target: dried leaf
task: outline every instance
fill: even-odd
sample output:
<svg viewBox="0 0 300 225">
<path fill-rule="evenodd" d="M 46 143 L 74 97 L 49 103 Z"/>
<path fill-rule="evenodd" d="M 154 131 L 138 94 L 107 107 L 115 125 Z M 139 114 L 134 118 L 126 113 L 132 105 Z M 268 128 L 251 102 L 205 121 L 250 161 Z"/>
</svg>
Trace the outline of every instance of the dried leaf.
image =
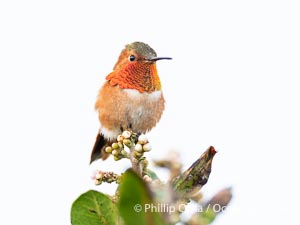
<svg viewBox="0 0 300 225">
<path fill-rule="evenodd" d="M 211 166 L 213 158 L 216 153 L 214 147 L 210 146 L 200 157 L 200 158 L 193 163 L 191 167 L 173 181 L 174 190 L 181 196 L 183 196 L 187 197 L 194 194 L 194 193 L 199 191 L 207 182 L 211 171 Z"/>
</svg>

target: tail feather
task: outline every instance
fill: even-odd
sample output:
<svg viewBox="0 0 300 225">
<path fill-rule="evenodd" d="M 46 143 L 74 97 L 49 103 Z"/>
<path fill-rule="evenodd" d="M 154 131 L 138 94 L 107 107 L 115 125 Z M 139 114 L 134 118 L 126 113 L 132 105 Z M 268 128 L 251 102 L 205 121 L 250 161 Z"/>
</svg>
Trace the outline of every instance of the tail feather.
<svg viewBox="0 0 300 225">
<path fill-rule="evenodd" d="M 104 136 L 100 133 L 98 133 L 91 155 L 90 163 L 91 163 L 96 160 L 101 158 L 102 159 L 104 160 L 108 158 L 109 156 L 109 154 L 105 152 L 105 148 L 110 145 L 111 145 L 111 142 L 104 138 Z"/>
</svg>

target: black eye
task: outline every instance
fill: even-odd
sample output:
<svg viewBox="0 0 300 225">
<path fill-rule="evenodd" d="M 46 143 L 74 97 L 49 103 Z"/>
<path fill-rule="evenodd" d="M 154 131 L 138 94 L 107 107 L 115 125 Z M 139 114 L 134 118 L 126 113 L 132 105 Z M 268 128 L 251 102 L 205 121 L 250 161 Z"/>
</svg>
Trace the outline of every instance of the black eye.
<svg viewBox="0 0 300 225">
<path fill-rule="evenodd" d="M 130 55 L 129 58 L 130 61 L 134 61 L 136 59 L 134 55 Z"/>
</svg>

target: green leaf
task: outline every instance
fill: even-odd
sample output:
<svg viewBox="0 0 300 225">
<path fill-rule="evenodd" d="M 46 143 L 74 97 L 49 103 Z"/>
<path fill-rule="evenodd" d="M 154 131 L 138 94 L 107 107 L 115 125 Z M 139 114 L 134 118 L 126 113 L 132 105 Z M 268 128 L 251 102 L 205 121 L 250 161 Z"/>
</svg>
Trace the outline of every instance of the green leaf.
<svg viewBox="0 0 300 225">
<path fill-rule="evenodd" d="M 78 197 L 74 202 L 72 206 L 71 213 L 71 224 L 74 225 L 116 225 L 118 218 L 118 213 L 116 205 L 112 201 L 108 196 L 99 192 L 92 190 L 90 190 Z"/>
<path fill-rule="evenodd" d="M 206 223 L 206 224 L 210 224 L 211 223 L 215 220 L 217 213 L 212 209 L 209 208 L 205 210 L 200 214 L 200 217 L 202 217 L 202 220 L 207 222 Z"/>
<path fill-rule="evenodd" d="M 159 212 L 155 212 L 154 208 L 155 204 L 153 202 L 151 193 L 145 182 L 134 172 L 131 170 L 127 170 L 124 175 L 123 175 L 119 190 L 120 198 L 118 204 L 120 214 L 124 221 L 125 225 L 165 225 L 164 220 L 163 222 L 162 216 Z M 151 207 L 152 205 L 152 211 Z"/>
</svg>

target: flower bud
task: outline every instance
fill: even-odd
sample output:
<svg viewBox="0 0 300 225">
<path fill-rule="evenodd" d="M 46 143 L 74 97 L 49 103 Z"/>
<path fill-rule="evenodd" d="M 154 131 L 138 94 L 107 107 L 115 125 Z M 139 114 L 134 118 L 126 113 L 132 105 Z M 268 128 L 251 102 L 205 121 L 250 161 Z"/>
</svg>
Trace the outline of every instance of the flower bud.
<svg viewBox="0 0 300 225">
<path fill-rule="evenodd" d="M 98 180 L 102 179 L 103 175 L 102 173 L 97 173 L 95 177 L 97 180 Z"/>
<path fill-rule="evenodd" d="M 118 149 L 119 147 L 118 143 L 113 143 L 112 146 L 113 149 Z"/>
<path fill-rule="evenodd" d="M 147 143 L 143 145 L 143 150 L 146 152 L 150 151 L 152 149 L 152 145 L 151 147 L 150 143 Z"/>
<path fill-rule="evenodd" d="M 109 146 L 105 148 L 105 152 L 110 153 L 112 152 L 112 147 Z"/>
<path fill-rule="evenodd" d="M 123 142 L 126 146 L 130 146 L 132 144 L 130 140 L 128 139 L 124 139 Z"/>
<path fill-rule="evenodd" d="M 122 134 L 123 137 L 127 139 L 131 137 L 131 132 L 127 130 L 125 130 Z"/>
<path fill-rule="evenodd" d="M 128 155 L 129 154 L 125 151 L 127 150 L 122 150 L 121 153 L 123 156 L 127 157 Z"/>
<path fill-rule="evenodd" d="M 123 149 L 123 146 L 122 142 L 118 142 L 119 148 L 122 149 Z"/>
<path fill-rule="evenodd" d="M 136 151 L 133 153 L 134 158 L 139 159 L 142 155 L 143 154 Z"/>
<path fill-rule="evenodd" d="M 135 146 L 135 151 L 140 152 L 140 154 L 143 150 L 143 146 L 139 143 L 138 142 Z"/>
<path fill-rule="evenodd" d="M 122 142 L 124 138 L 122 135 L 118 135 L 117 140 L 118 142 Z"/>
<path fill-rule="evenodd" d="M 141 161 L 142 165 L 142 166 L 146 168 L 149 164 L 148 160 L 145 159 Z"/>
<path fill-rule="evenodd" d="M 141 144 L 146 144 L 148 141 L 148 139 L 146 135 L 142 134 L 138 137 L 138 142 Z"/>
<path fill-rule="evenodd" d="M 95 185 L 99 185 L 103 182 L 100 180 L 95 180 L 94 184 L 95 182 Z"/>
<path fill-rule="evenodd" d="M 120 153 L 118 151 L 114 149 L 112 152 L 113 157 L 114 156 L 116 156 Z"/>
</svg>

